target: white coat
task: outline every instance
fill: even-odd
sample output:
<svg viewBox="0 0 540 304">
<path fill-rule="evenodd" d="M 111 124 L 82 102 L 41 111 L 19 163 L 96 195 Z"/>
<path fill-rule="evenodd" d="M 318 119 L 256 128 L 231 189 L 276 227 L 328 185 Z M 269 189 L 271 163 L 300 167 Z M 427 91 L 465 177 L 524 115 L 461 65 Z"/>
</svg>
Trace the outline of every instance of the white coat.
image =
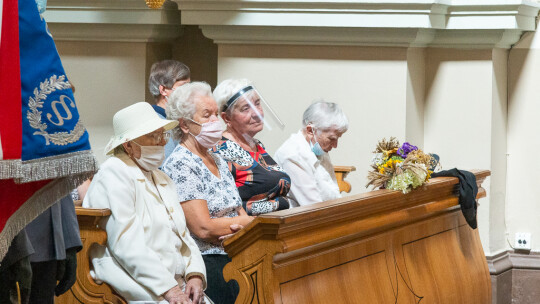
<svg viewBox="0 0 540 304">
<path fill-rule="evenodd" d="M 315 156 L 301 131 L 291 135 L 280 147 L 276 152 L 274 159 L 291 178 L 291 188 L 289 192 L 290 202 L 293 207 L 308 205 L 341 197 L 334 170 L 328 152 L 319 157 Z"/>
<path fill-rule="evenodd" d="M 93 247 L 90 253 L 94 270 L 92 274 L 95 280 L 107 282 L 123 297 L 128 301 L 163 301 L 161 295 L 176 285 L 183 286 L 190 276 L 197 275 L 203 277 L 203 285 L 206 286 L 206 270 L 201 254 L 186 226 L 185 216 L 178 200 L 174 184 L 168 176 L 159 170 L 153 170 L 152 175 L 159 193 L 149 187 L 142 172 L 126 154 L 122 154 L 117 157 L 111 157 L 104 162 L 91 184 L 83 202 L 83 208 L 109 208 L 113 214 L 99 222 L 99 226 L 107 231 L 107 246 Z M 177 254 L 169 217 L 171 216 L 182 242 L 181 255 Z"/>
</svg>

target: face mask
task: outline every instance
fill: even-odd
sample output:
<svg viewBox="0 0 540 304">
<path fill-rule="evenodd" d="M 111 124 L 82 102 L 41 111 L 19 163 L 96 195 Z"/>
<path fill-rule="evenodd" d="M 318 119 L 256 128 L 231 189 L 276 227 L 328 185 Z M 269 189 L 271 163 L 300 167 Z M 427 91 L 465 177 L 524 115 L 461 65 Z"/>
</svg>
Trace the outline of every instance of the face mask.
<svg viewBox="0 0 540 304">
<path fill-rule="evenodd" d="M 163 162 L 165 157 L 164 150 L 164 146 L 143 146 L 133 141 L 132 142 L 136 144 L 140 147 L 141 151 L 141 155 L 139 159 L 135 159 L 139 166 L 144 169 L 148 171 L 152 171 L 158 169 Z"/>
<path fill-rule="evenodd" d="M 200 133 L 197 135 L 190 134 L 195 137 L 195 138 L 199 144 L 208 149 L 216 145 L 222 137 L 223 131 L 222 124 L 218 121 L 208 122 L 201 124 L 195 121 L 190 119 L 190 120 L 201 127 Z"/>
<path fill-rule="evenodd" d="M 313 130 L 313 132 L 314 138 L 316 142 L 314 145 L 310 140 L 309 144 L 312 151 L 316 156 L 320 156 L 324 154 L 324 150 L 322 149 L 320 145 L 316 139 L 315 134 L 315 130 Z"/>
</svg>

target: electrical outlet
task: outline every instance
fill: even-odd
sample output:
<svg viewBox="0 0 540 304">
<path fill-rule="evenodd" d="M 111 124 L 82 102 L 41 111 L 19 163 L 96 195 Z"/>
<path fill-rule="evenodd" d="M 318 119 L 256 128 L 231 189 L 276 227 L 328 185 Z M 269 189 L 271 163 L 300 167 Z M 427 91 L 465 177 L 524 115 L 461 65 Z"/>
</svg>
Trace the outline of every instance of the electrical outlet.
<svg viewBox="0 0 540 304">
<path fill-rule="evenodd" d="M 514 247 L 515 249 L 519 249 L 530 250 L 531 248 L 531 233 L 527 233 L 519 232 L 515 234 L 515 243 Z"/>
</svg>

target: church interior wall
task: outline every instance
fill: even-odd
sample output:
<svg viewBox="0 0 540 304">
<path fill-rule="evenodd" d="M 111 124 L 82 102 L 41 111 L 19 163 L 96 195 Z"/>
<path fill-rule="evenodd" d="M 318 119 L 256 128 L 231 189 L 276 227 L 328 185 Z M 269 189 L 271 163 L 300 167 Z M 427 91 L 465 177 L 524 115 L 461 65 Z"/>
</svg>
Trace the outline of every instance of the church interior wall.
<svg viewBox="0 0 540 304">
<path fill-rule="evenodd" d="M 89 133 L 93 149 L 100 162 L 104 161 L 103 149 L 112 133 L 112 117 L 116 111 L 137 101 L 150 100 L 146 82 L 151 64 L 156 60 L 171 58 L 183 61 L 192 68 L 192 80 L 206 80 L 213 87 L 222 80 L 229 78 L 250 78 L 285 123 L 285 128 L 262 132 L 259 137 L 271 155 L 289 135 L 299 130 L 303 111 L 313 101 L 320 98 L 339 103 L 348 115 L 351 126 L 331 155 L 335 165 L 352 165 L 358 169 L 346 178 L 352 185 L 352 194 L 365 192 L 365 177 L 375 143 L 383 137 L 395 136 L 402 141 L 411 141 L 427 151 L 439 154 L 444 169 L 456 167 L 464 169 L 490 169 L 493 175 L 483 183 L 489 197 L 479 202 L 479 230 L 486 256 L 492 257 L 490 267 L 500 259 L 515 259 L 508 253 L 516 232 L 530 232 L 532 236 L 532 252 L 540 251 L 537 198 L 540 194 L 537 186 L 535 153 L 540 147 L 536 139 L 539 129 L 537 115 L 540 111 L 538 85 L 540 78 L 537 68 L 540 58 L 534 35 L 526 35 L 513 49 L 468 49 L 385 47 L 224 44 L 217 45 L 202 35 L 197 27 L 188 27 L 180 38 L 172 42 L 120 42 L 56 41 L 68 77 L 75 84 L 77 105 Z M 538 276 L 532 269 L 540 269 L 538 259 L 523 264 L 524 271 L 494 268 L 494 281 L 494 303 L 504 303 L 509 294 L 515 298 L 526 299 L 526 294 L 519 294 L 518 284 L 524 285 L 524 274 L 533 282 Z"/>
<path fill-rule="evenodd" d="M 76 88 L 75 96 L 79 112 L 90 136 L 90 142 L 98 161 L 102 163 L 105 159 L 104 148 L 113 132 L 112 123 L 112 116 L 119 110 L 135 102 L 144 100 L 145 92 L 145 71 L 146 43 L 106 42 L 57 41 L 56 45 L 61 57 L 67 76 Z"/>
<path fill-rule="evenodd" d="M 218 81 L 230 78 L 247 78 L 253 81 L 257 88 L 274 109 L 285 124 L 285 128 L 261 132 L 258 137 L 265 145 L 269 153 L 273 154 L 288 137 L 300 129 L 303 111 L 315 100 L 323 99 L 340 104 L 348 116 L 350 129 L 340 139 L 338 148 L 330 152 L 334 165 L 353 165 L 358 169 L 346 178 L 353 185 L 351 194 L 365 192 L 366 175 L 376 142 L 383 137 L 395 136 L 401 139 L 405 138 L 406 108 L 407 48 L 301 46 L 249 45 L 219 45 L 218 62 Z"/>
<path fill-rule="evenodd" d="M 183 27 L 183 35 L 172 43 L 172 58 L 183 62 L 189 66 L 191 70 L 191 79 L 194 81 L 206 81 L 213 89 L 217 84 L 217 58 L 218 46 L 210 39 L 205 37 L 197 26 L 188 25 Z"/>
<path fill-rule="evenodd" d="M 374 145 L 379 138 L 395 136 L 402 141 L 410 141 L 430 152 L 437 152 L 441 156 L 443 168 L 492 168 L 492 116 L 493 90 L 498 87 L 494 82 L 492 51 L 460 51 L 443 49 L 333 46 L 249 45 L 220 45 L 214 54 L 212 48 L 199 56 L 208 67 L 216 60 L 215 75 L 210 68 L 201 73 L 192 66 L 194 80 L 207 80 L 212 85 L 226 78 L 250 78 L 285 123 L 285 128 L 262 132 L 259 137 L 272 155 L 289 135 L 300 129 L 302 111 L 313 101 L 322 98 L 339 103 L 348 115 L 351 129 L 343 135 L 338 147 L 331 154 L 335 165 L 353 165 L 358 169 L 346 178 L 353 185 L 351 194 L 365 192 L 365 178 Z M 90 134 L 91 142 L 100 161 L 104 160 L 103 149 L 112 133 L 112 115 L 119 109 L 136 101 L 151 100 L 145 86 L 151 63 L 169 56 L 182 61 L 182 40 L 172 43 L 76 42 L 60 41 L 58 45 L 68 76 L 75 83 L 77 102 Z M 479 219 L 483 245 L 487 253 L 506 248 L 503 243 L 491 248 L 493 222 L 498 222 L 490 213 L 504 211 L 504 194 L 501 205 L 493 210 L 491 199 L 480 207 Z M 195 33 L 191 39 L 199 39 L 201 46 L 206 42 Z M 495 238 L 500 239 L 504 231 L 498 231 Z M 198 59 L 194 55 L 185 62 Z M 489 178 L 484 186 L 490 187 Z"/>
</svg>

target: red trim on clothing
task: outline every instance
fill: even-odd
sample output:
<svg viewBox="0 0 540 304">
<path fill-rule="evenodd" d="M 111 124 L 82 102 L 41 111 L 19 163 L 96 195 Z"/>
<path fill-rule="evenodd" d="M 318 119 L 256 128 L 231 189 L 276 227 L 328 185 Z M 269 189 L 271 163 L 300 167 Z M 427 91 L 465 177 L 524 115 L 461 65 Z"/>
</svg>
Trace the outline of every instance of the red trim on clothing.
<svg viewBox="0 0 540 304">
<path fill-rule="evenodd" d="M 236 173 L 236 181 L 235 179 L 236 186 L 237 188 L 242 186 L 245 185 L 248 175 L 252 172 L 248 171 L 242 170 L 237 170 Z"/>
</svg>

